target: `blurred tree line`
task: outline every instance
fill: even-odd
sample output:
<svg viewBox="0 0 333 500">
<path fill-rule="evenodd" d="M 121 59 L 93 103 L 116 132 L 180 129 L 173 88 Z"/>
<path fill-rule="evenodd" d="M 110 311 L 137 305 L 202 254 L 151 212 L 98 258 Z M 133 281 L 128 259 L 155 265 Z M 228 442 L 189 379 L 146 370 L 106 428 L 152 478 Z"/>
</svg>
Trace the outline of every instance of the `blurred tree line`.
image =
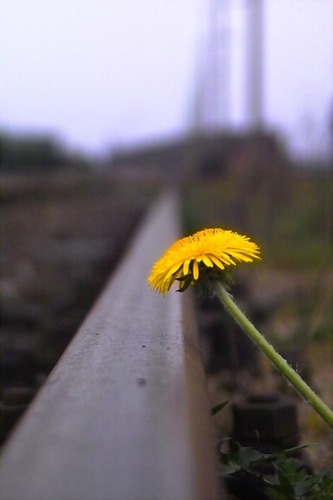
<svg viewBox="0 0 333 500">
<path fill-rule="evenodd" d="M 91 166 L 90 162 L 84 155 L 66 152 L 64 148 L 56 141 L 52 138 L 48 136 L 26 136 L 14 137 L 4 133 L 0 132 L 0 165 L 1 173 L 22 173 L 26 174 L 30 172 L 51 173 L 58 170 L 70 167 L 76 170 L 89 170 Z"/>
</svg>

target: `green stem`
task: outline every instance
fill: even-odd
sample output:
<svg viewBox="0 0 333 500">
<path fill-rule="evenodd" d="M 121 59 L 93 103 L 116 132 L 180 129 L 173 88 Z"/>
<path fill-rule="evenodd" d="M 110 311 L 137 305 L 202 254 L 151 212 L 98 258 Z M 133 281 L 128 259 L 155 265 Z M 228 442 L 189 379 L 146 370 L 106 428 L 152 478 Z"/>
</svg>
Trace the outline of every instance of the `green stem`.
<svg viewBox="0 0 333 500">
<path fill-rule="evenodd" d="M 333 427 L 333 412 L 304 381 L 273 347 L 269 343 L 247 318 L 238 307 L 220 282 L 217 281 L 214 288 L 217 295 L 228 311 L 235 320 L 256 345 L 263 351 L 277 369 L 294 387 L 299 393 L 313 408 L 322 418 L 327 424 Z"/>
</svg>

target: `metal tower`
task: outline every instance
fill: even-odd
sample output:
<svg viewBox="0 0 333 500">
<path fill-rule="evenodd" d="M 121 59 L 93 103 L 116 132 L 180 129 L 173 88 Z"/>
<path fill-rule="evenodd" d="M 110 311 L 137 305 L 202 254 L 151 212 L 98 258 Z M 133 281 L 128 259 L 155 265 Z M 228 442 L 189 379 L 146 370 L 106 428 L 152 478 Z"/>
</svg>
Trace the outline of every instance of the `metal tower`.
<svg viewBox="0 0 333 500">
<path fill-rule="evenodd" d="M 232 15 L 236 0 L 207 0 L 207 6 L 206 35 L 200 56 L 199 74 L 196 79 L 196 90 L 192 107 L 191 128 L 197 131 L 204 130 L 211 131 L 223 129 L 232 126 L 232 114 L 231 103 L 232 91 L 231 87 L 233 48 Z M 244 73 L 243 89 L 245 100 L 245 116 L 247 125 L 251 129 L 258 129 L 262 127 L 263 105 L 263 0 L 243 0 L 241 5 L 245 10 L 245 26 L 242 26 L 244 34 L 242 50 L 246 66 Z"/>
<path fill-rule="evenodd" d="M 263 113 L 263 0 L 247 0 L 247 51 L 246 55 L 247 67 L 247 72 L 245 86 L 246 92 L 247 114 L 247 120 L 248 124 L 251 129 L 259 129 L 262 127 Z"/>
<path fill-rule="evenodd" d="M 230 83 L 231 61 L 231 5 L 230 0 L 210 0 L 209 6 L 207 51 L 205 84 L 206 84 L 205 96 L 206 100 L 205 106 L 206 112 L 206 126 L 210 129 L 218 129 L 230 125 Z"/>
<path fill-rule="evenodd" d="M 230 18 L 230 12 L 231 0 L 207 0 L 207 16 L 205 20 L 206 27 L 204 40 L 200 48 L 198 73 L 196 76 L 194 101 L 192 107 L 191 128 L 198 132 L 204 130 L 211 131 L 216 130 L 229 125 L 230 119 L 230 46 L 231 39 Z"/>
</svg>

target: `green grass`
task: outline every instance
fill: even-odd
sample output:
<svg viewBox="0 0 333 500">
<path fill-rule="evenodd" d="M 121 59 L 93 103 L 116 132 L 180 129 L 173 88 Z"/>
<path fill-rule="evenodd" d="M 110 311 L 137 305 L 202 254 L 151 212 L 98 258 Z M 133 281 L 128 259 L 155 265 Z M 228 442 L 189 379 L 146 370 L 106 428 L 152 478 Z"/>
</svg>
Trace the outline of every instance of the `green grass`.
<svg viewBox="0 0 333 500">
<path fill-rule="evenodd" d="M 184 195 L 184 221 L 186 232 L 190 233 L 201 228 L 215 226 L 232 229 L 247 234 L 261 246 L 263 254 L 263 266 L 279 268 L 308 269 L 333 266 L 332 212 L 333 196 L 331 181 L 327 172 L 322 174 L 314 173 L 284 175 L 284 180 L 277 185 L 270 181 L 269 176 L 257 183 L 252 181 L 247 184 L 234 178 L 195 181 L 187 185 Z"/>
</svg>

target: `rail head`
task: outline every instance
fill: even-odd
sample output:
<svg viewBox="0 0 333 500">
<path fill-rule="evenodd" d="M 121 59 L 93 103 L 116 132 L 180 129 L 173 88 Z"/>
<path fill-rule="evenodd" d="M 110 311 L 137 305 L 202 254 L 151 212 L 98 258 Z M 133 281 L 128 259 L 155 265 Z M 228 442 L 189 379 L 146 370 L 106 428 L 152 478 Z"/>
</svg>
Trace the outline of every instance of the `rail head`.
<svg viewBox="0 0 333 500">
<path fill-rule="evenodd" d="M 1 497 L 10 500 L 177 500 L 216 499 L 218 492 L 213 453 L 213 431 L 209 416 L 202 365 L 195 338 L 195 328 L 184 300 L 188 294 L 170 293 L 164 298 L 150 290 L 147 285 L 147 276 L 153 262 L 180 234 L 177 199 L 169 193 L 158 201 L 142 225 L 117 270 L 65 353 L 51 374 L 5 448 L 1 464 Z"/>
</svg>

